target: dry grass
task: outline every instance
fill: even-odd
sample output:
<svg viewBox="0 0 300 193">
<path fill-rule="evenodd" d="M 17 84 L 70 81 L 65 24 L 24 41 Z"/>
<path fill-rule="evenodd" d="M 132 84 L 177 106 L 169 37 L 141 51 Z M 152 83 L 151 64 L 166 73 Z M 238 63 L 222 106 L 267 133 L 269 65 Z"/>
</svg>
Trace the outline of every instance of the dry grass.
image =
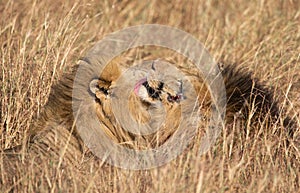
<svg viewBox="0 0 300 193">
<path fill-rule="evenodd" d="M 98 2 L 85 0 L 76 2 L 68 1 L 57 3 L 49 1 L 12 1 L 0 1 L 1 91 L 0 112 L 0 149 L 9 148 L 22 143 L 28 132 L 28 128 L 33 118 L 39 114 L 41 108 L 47 99 L 51 85 L 93 45 L 105 35 L 128 26 L 149 23 L 157 23 L 173 26 L 184 30 L 192 34 L 203 42 L 214 57 L 227 63 L 236 63 L 253 71 L 253 75 L 275 89 L 278 98 L 282 107 L 299 122 L 300 96 L 299 92 L 300 86 L 300 5 L 298 1 L 248 1 L 244 0 L 234 1 L 227 0 L 223 1 L 146 1 L 137 3 L 132 1 L 105 1 Z M 254 137 L 244 137 L 244 130 L 231 124 L 223 131 L 218 143 L 205 156 L 197 157 L 194 149 L 188 151 L 169 164 L 149 171 L 128 171 L 101 164 L 101 160 L 89 162 L 81 171 L 70 168 L 57 167 L 54 173 L 50 168 L 54 166 L 35 168 L 28 168 L 26 175 L 15 183 L 15 191 L 34 192 L 141 192 L 297 192 L 300 187 L 300 145 L 292 142 L 290 146 L 285 145 L 284 136 L 276 136 L 273 131 L 277 128 L 256 127 Z M 9 191 L 11 187 L 5 187 L 4 191 Z M 33 172 L 40 169 L 39 175 Z M 295 133 L 299 135 L 299 128 Z"/>
</svg>

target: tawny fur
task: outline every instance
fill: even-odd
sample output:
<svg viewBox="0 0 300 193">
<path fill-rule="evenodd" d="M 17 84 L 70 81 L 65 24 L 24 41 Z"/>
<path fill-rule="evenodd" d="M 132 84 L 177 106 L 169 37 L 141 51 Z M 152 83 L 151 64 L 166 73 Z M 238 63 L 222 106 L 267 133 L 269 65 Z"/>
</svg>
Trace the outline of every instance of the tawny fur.
<svg viewBox="0 0 300 193">
<path fill-rule="evenodd" d="M 20 147 L 7 150 L 3 158 L 5 168 L 4 172 L 10 173 L 10 177 L 16 175 L 15 167 L 15 162 L 22 159 L 19 157 L 11 154 L 22 149 L 26 151 L 24 160 L 28 160 L 34 156 L 38 159 L 43 156 L 58 160 L 62 157 L 64 158 L 63 162 L 75 164 L 79 164 L 81 158 L 84 150 L 84 145 L 74 126 L 74 122 L 72 104 L 72 89 L 78 65 L 75 65 L 70 73 L 65 74 L 58 83 L 53 86 L 47 103 L 44 107 L 42 112 L 30 128 L 30 135 L 27 141 L 26 147 Z M 236 114 L 240 114 L 244 120 L 249 119 L 251 107 L 255 107 L 254 115 L 251 115 L 253 121 L 259 122 L 263 122 L 266 114 L 270 115 L 267 121 L 271 124 L 276 123 L 281 117 L 278 105 L 271 91 L 251 77 L 250 73 L 243 69 L 238 69 L 232 65 L 227 65 L 222 71 L 222 75 L 224 79 L 227 95 L 227 122 L 231 120 Z M 107 96 L 109 91 L 114 85 L 114 81 L 120 76 L 121 72 L 119 64 L 110 64 L 98 78 L 99 89 L 95 94 L 97 107 L 95 107 L 98 117 L 103 124 L 103 129 L 109 137 L 117 143 L 123 144 L 131 148 L 144 149 L 154 147 L 163 143 L 175 130 L 179 123 L 177 119 L 179 115 L 180 107 L 177 103 L 170 104 L 165 100 L 161 100 L 167 111 L 167 121 L 160 132 L 152 135 L 143 137 L 136 136 L 128 132 L 123 131 L 121 126 L 117 124 L 111 111 L 111 101 Z M 130 98 L 131 112 L 138 122 L 146 122 L 149 120 L 147 106 L 140 98 L 133 94 Z M 202 81 L 198 74 L 187 74 L 191 76 L 191 81 L 200 96 L 199 101 L 200 103 L 206 100 L 205 105 L 209 107 L 209 95 Z M 288 128 L 287 135 L 291 137 L 293 134 L 292 129 L 294 125 L 290 118 L 285 118 L 283 122 L 284 126 Z M 3 179 L 2 183 L 11 181 L 11 179 Z M 192 73 L 194 69 L 185 70 Z"/>
</svg>

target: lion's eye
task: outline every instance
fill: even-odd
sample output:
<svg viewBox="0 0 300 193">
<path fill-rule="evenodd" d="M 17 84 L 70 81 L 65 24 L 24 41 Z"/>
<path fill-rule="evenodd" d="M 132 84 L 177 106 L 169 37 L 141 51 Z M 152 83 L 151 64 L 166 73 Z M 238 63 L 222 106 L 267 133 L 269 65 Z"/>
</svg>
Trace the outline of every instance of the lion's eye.
<svg viewBox="0 0 300 193">
<path fill-rule="evenodd" d="M 155 99 L 159 99 L 160 97 L 161 91 L 153 88 L 149 85 L 148 81 L 147 81 L 142 84 L 145 88 L 146 88 L 148 93 L 151 98 Z"/>
</svg>

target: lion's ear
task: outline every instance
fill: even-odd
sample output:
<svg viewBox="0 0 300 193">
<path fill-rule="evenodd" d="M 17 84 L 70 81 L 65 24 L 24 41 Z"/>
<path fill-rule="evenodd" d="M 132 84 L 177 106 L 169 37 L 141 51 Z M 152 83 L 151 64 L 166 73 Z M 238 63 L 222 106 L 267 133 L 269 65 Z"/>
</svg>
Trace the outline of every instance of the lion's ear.
<svg viewBox="0 0 300 193">
<path fill-rule="evenodd" d="M 97 91 L 99 91 L 99 82 L 98 84 L 99 80 L 98 79 L 95 79 L 91 80 L 91 81 L 89 85 L 89 90 L 94 94 L 96 94 Z"/>
</svg>

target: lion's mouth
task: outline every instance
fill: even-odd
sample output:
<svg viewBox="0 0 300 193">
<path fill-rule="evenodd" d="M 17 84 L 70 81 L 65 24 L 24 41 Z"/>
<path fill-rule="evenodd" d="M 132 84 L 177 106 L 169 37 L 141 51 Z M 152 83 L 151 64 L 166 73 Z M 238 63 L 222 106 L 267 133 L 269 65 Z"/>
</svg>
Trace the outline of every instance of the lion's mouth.
<svg viewBox="0 0 300 193">
<path fill-rule="evenodd" d="M 139 90 L 142 85 L 146 82 L 147 82 L 147 78 L 144 78 L 140 80 L 135 84 L 134 89 L 134 93 L 137 95 L 139 95 Z"/>
</svg>

